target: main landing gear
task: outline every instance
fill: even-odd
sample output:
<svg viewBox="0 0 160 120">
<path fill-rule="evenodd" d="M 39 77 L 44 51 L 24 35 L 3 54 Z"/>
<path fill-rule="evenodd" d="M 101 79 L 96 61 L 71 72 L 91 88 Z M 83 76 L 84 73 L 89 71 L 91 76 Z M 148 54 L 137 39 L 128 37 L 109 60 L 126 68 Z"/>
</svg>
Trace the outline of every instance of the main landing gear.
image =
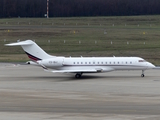
<svg viewBox="0 0 160 120">
<path fill-rule="evenodd" d="M 144 70 L 142 70 L 142 72 L 141 77 L 145 77 L 144 72 Z"/>
<path fill-rule="evenodd" d="M 76 73 L 75 78 L 80 78 L 82 75 L 82 73 Z"/>
</svg>

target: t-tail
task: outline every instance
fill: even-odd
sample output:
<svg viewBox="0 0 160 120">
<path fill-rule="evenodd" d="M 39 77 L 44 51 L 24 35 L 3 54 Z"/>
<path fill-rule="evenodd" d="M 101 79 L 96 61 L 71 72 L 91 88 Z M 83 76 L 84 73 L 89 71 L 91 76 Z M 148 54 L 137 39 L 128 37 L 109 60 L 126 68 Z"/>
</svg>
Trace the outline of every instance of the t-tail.
<svg viewBox="0 0 160 120">
<path fill-rule="evenodd" d="M 34 61 L 37 61 L 50 58 L 56 57 L 57 56 L 52 56 L 48 54 L 42 49 L 34 42 L 31 40 L 25 40 L 27 41 L 23 41 L 15 43 L 5 44 L 7 46 L 21 46 L 30 59 Z"/>
</svg>

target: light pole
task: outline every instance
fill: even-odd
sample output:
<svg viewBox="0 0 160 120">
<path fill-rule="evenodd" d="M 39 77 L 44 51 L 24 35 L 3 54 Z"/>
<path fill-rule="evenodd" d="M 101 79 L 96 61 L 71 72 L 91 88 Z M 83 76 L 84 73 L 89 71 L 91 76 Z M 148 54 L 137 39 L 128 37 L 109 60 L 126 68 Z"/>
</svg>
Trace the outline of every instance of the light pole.
<svg viewBox="0 0 160 120">
<path fill-rule="evenodd" d="M 49 18 L 49 0 L 47 0 L 47 18 Z"/>
</svg>

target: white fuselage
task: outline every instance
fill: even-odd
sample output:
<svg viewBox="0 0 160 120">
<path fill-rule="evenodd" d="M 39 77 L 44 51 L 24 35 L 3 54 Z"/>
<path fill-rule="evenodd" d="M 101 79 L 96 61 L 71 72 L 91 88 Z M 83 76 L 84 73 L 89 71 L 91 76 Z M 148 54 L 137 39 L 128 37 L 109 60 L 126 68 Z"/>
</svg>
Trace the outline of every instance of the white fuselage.
<svg viewBox="0 0 160 120">
<path fill-rule="evenodd" d="M 144 70 L 155 68 L 156 67 L 152 64 L 139 57 L 72 57 L 74 58 L 70 57 L 66 58 L 67 57 L 62 57 L 52 56 L 48 54 L 42 49 L 34 42 L 31 40 L 25 40 L 27 41 L 23 41 L 15 43 L 6 44 L 6 46 L 22 46 L 23 49 L 30 59 L 34 61 L 35 62 L 29 61 L 28 64 L 30 64 L 40 66 L 44 68 L 47 71 L 55 73 L 76 73 L 75 77 L 78 78 L 80 78 L 83 73 L 91 73 L 104 72 L 108 72 L 116 70 L 142 70 L 142 75 L 140 76 L 144 77 Z M 55 69 L 53 70 L 47 70 L 49 69 Z"/>
<path fill-rule="evenodd" d="M 72 57 L 74 58 L 68 57 L 69 58 L 63 57 L 56 57 L 54 58 L 46 59 L 41 61 L 41 65 L 42 64 L 46 67 L 51 69 L 60 70 L 66 70 L 88 69 L 93 69 L 100 70 L 100 72 L 107 72 L 115 70 L 142 70 L 151 69 L 155 67 L 154 65 L 148 62 L 141 58 L 137 57 Z"/>
</svg>

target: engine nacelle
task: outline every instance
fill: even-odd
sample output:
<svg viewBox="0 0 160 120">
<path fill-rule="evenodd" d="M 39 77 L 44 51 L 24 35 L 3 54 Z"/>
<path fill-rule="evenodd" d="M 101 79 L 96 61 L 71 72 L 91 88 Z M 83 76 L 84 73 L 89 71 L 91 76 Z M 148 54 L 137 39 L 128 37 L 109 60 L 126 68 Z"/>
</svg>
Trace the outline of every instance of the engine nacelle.
<svg viewBox="0 0 160 120">
<path fill-rule="evenodd" d="M 45 59 L 41 60 L 39 64 L 43 65 L 48 68 L 54 68 L 63 66 L 63 58 L 55 57 L 56 58 Z"/>
<path fill-rule="evenodd" d="M 27 61 L 26 64 L 38 66 L 40 65 L 35 62 L 31 61 Z"/>
</svg>

